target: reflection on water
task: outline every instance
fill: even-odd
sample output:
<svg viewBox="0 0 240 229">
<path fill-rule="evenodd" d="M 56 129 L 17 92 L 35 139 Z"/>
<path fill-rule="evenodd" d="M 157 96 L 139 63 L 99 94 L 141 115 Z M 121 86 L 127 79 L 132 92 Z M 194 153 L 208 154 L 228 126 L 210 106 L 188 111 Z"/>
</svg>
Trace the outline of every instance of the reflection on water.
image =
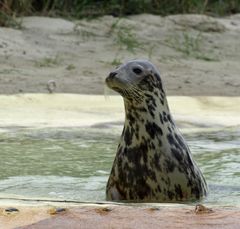
<svg viewBox="0 0 240 229">
<path fill-rule="evenodd" d="M 1 160 L 0 173 L 0 197 L 5 196 L 18 195 L 23 197 L 40 198 L 48 198 L 74 200 L 85 201 L 105 201 L 105 187 L 115 153 L 120 133 L 121 133 L 121 127 L 112 125 L 110 129 L 103 126 L 85 129 L 83 128 L 49 129 L 29 129 L 16 127 L 1 129 L 0 134 L 0 156 Z M 210 188 L 210 196 L 204 201 L 212 204 L 231 205 L 240 205 L 240 128 L 231 128 L 208 132 L 186 132 L 185 136 L 193 153 L 207 180 Z"/>
</svg>

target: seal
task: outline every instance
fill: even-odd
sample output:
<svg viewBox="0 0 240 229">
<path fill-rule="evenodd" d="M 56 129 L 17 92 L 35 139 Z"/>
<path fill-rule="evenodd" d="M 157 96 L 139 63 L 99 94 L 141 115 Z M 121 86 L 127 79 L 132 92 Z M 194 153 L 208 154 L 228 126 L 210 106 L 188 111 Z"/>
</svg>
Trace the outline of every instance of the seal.
<svg viewBox="0 0 240 229">
<path fill-rule="evenodd" d="M 125 122 L 116 155 L 108 181 L 106 189 L 106 196 L 107 200 L 116 201 L 154 202 L 172 202 L 195 201 L 200 199 L 207 195 L 207 184 L 199 168 L 193 159 L 190 151 L 182 135 L 178 129 L 171 115 L 159 71 L 152 63 L 146 60 L 133 60 L 121 65 L 116 70 L 112 71 L 106 79 L 107 86 L 117 92 L 123 97 L 125 108 Z"/>
</svg>

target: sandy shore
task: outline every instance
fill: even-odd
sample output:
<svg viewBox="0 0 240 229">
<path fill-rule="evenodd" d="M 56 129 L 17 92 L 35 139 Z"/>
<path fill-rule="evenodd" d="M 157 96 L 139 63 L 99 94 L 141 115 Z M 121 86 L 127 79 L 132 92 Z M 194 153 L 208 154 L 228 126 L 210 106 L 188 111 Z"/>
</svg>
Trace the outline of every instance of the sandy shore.
<svg viewBox="0 0 240 229">
<path fill-rule="evenodd" d="M 222 18 L 214 18 L 198 15 L 179 15 L 164 17 L 143 14 L 120 19 L 107 16 L 92 20 L 68 21 L 63 19 L 40 17 L 27 17 L 20 19 L 22 26 L 21 31 L 9 28 L 0 28 L 0 94 L 27 93 L 31 92 L 38 93 L 48 93 L 46 85 L 49 80 L 54 80 L 57 85 L 56 92 L 67 93 L 90 94 L 104 94 L 104 80 L 109 71 L 124 61 L 131 59 L 140 58 L 150 59 L 160 70 L 168 95 L 240 96 L 240 89 L 239 64 L 240 58 L 240 14 Z"/>
</svg>

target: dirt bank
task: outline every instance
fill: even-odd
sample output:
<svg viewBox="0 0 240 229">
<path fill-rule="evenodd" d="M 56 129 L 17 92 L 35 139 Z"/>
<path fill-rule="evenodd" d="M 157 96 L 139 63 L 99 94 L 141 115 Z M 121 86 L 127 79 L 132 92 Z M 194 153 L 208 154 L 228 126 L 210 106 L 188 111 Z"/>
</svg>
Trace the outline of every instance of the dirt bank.
<svg viewBox="0 0 240 229">
<path fill-rule="evenodd" d="M 197 15 L 180 15 L 164 17 L 149 15 L 139 15 L 120 19 L 107 16 L 89 21 L 85 20 L 75 21 L 69 21 L 55 18 L 31 17 L 22 18 L 22 29 L 0 28 L 0 94 L 6 94 L 35 92 L 48 93 L 46 85 L 49 80 L 54 80 L 57 85 L 57 93 L 104 94 L 104 80 L 109 71 L 126 59 L 143 58 L 149 59 L 159 67 L 169 95 L 201 95 L 234 96 L 240 95 L 240 64 L 240 15 L 223 18 L 214 18 Z"/>
</svg>

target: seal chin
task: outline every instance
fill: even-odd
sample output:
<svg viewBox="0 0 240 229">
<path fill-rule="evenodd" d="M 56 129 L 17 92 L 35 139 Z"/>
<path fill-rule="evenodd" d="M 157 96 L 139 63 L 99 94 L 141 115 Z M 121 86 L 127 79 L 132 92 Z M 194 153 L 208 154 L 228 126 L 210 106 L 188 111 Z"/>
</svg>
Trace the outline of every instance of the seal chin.
<svg viewBox="0 0 240 229">
<path fill-rule="evenodd" d="M 111 89 L 115 91 L 121 90 L 120 89 L 116 83 L 117 82 L 114 82 L 111 78 L 110 80 L 108 76 L 105 81 L 106 85 Z"/>
</svg>

